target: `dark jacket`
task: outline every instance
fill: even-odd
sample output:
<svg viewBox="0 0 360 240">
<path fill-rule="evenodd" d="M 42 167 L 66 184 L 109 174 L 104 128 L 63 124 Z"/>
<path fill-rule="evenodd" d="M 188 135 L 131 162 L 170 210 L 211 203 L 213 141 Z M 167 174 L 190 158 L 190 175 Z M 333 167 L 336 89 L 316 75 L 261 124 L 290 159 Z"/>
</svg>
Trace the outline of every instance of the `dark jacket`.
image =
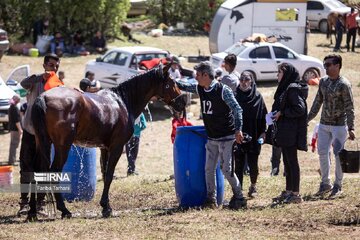
<svg viewBox="0 0 360 240">
<path fill-rule="evenodd" d="M 307 151 L 307 107 L 306 100 L 308 96 L 308 85 L 299 83 L 295 83 L 291 83 L 280 97 L 280 105 L 281 117 L 277 120 L 277 125 L 276 144 L 280 147 L 287 147 L 296 146 L 298 150 Z"/>
<path fill-rule="evenodd" d="M 267 109 L 265 103 L 261 94 L 257 90 L 256 84 L 252 83 L 252 87 L 250 90 L 243 92 L 238 86 L 236 89 L 236 99 L 243 110 L 243 123 L 242 132 L 249 134 L 252 138 L 251 142 L 246 143 L 238 144 L 238 149 L 242 148 L 242 152 L 249 152 L 257 154 L 260 154 L 261 149 L 261 145 L 257 141 L 261 134 L 265 132 L 266 128 L 266 122 L 265 117 L 267 113 Z"/>
</svg>

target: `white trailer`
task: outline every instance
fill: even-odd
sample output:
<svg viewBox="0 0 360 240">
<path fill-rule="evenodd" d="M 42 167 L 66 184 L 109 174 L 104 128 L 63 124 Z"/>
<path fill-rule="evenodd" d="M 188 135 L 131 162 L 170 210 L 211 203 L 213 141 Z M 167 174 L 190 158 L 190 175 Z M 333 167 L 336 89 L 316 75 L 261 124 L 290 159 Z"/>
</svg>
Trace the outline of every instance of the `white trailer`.
<svg viewBox="0 0 360 240">
<path fill-rule="evenodd" d="M 307 0 L 228 0 L 222 4 L 215 14 L 211 27 L 209 39 L 211 53 L 221 52 L 240 40 L 250 36 L 254 33 L 261 33 L 267 36 L 275 35 L 280 42 L 301 54 L 306 54 L 307 50 L 306 47 L 307 43 L 306 36 L 306 14 Z"/>
</svg>

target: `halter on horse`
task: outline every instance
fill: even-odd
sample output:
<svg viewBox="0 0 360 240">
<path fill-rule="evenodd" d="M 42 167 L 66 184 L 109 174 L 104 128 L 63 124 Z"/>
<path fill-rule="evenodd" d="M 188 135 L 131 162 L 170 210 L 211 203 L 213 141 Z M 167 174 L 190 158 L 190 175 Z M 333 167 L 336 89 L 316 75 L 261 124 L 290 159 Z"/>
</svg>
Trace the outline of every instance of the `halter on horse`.
<svg viewBox="0 0 360 240">
<path fill-rule="evenodd" d="M 37 98 L 32 109 L 32 120 L 34 125 L 38 158 L 34 167 L 34 172 L 61 172 L 68 156 L 69 149 L 73 143 L 88 147 L 100 147 L 106 172 L 104 182 L 104 187 L 100 203 L 103 217 L 110 217 L 112 210 L 109 203 L 108 193 L 113 177 L 115 167 L 123 151 L 123 147 L 133 134 L 134 121 L 140 114 L 150 99 L 154 96 L 158 96 L 166 103 L 177 111 L 184 110 L 185 102 L 174 80 L 170 78 L 168 72 L 170 63 L 163 68 L 162 65 L 147 72 L 134 76 L 118 86 L 111 89 L 102 90 L 96 93 L 81 93 L 77 90 L 61 87 L 54 88 L 44 93 Z M 54 193 L 55 195 L 57 209 L 62 212 L 62 217 L 68 218 L 72 215 L 65 206 L 61 193 Z M 28 220 L 37 220 L 35 193 L 31 193 L 30 210 L 28 214 Z M 55 149 L 54 159 L 50 168 L 50 154 L 51 142 Z"/>
</svg>

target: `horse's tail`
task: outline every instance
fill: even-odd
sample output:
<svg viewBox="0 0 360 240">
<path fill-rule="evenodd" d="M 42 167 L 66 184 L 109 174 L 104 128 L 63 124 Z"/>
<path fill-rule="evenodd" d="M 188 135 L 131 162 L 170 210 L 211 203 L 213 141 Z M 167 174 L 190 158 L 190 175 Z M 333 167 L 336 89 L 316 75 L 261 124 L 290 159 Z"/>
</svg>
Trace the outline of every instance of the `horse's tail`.
<svg viewBox="0 0 360 240">
<path fill-rule="evenodd" d="M 37 158 L 36 161 L 36 165 L 41 168 L 40 170 L 44 171 L 49 169 L 50 165 L 50 161 L 51 141 L 47 129 L 45 118 L 46 110 L 47 108 L 44 96 L 39 96 L 35 101 L 32 107 L 31 117 L 33 125 L 35 132 Z"/>
</svg>

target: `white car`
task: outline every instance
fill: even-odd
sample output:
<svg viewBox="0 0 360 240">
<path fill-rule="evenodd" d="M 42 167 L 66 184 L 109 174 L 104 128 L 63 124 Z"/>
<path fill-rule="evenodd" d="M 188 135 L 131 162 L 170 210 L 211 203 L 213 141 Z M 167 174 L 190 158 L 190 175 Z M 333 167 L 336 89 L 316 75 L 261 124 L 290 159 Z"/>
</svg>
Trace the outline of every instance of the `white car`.
<svg viewBox="0 0 360 240">
<path fill-rule="evenodd" d="M 338 12 L 342 14 L 349 13 L 351 9 L 341 2 L 337 0 L 309 0 L 307 3 L 307 19 L 309 22 L 310 29 L 313 29 L 320 30 L 320 32 L 326 33 L 327 31 L 327 19 L 328 15 L 332 12 Z"/>
<path fill-rule="evenodd" d="M 161 49 L 149 47 L 122 47 L 120 48 L 115 48 L 110 50 L 102 56 L 90 61 L 86 65 L 85 73 L 87 71 L 91 71 L 95 73 L 95 79 L 100 81 L 102 88 L 107 88 L 116 86 L 130 77 L 142 71 L 140 68 L 140 63 L 143 61 L 151 60 L 155 58 L 161 59 L 162 58 L 166 58 L 170 54 L 166 51 Z"/>
<path fill-rule="evenodd" d="M 2 123 L 4 129 L 7 130 L 8 128 L 8 110 L 10 106 L 9 101 L 13 96 L 17 93 L 22 96 L 26 95 L 26 91 L 20 86 L 19 87 L 19 82 L 26 77 L 29 76 L 30 70 L 30 69 L 29 65 L 24 65 L 16 68 L 10 73 L 7 79 L 6 83 L 10 83 L 10 82 L 14 85 L 10 86 L 6 85 L 0 75 L 0 123 Z"/>
<path fill-rule="evenodd" d="M 260 81 L 273 80 L 277 79 L 278 65 L 283 62 L 291 63 L 299 72 L 302 78 L 307 81 L 310 79 L 320 77 L 325 75 L 325 70 L 323 67 L 323 63 L 318 59 L 310 56 L 299 54 L 282 44 L 277 42 L 273 43 L 265 42 L 239 42 L 226 49 L 224 52 L 212 54 L 210 62 L 211 61 L 215 69 L 216 68 L 221 67 L 225 57 L 230 53 L 237 55 L 237 62 L 236 69 L 240 74 L 244 71 L 250 71 L 256 81 Z"/>
</svg>

